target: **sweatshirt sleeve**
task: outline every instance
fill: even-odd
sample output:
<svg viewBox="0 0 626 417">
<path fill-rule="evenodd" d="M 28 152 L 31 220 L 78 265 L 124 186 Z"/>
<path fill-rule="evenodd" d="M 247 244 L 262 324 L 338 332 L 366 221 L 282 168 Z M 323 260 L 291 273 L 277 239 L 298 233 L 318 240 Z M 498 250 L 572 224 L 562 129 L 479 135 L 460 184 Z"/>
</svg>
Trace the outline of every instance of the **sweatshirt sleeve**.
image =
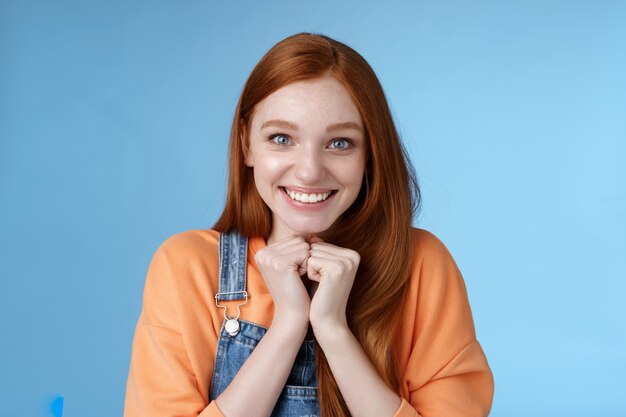
<svg viewBox="0 0 626 417">
<path fill-rule="evenodd" d="M 134 335 L 129 373 L 127 382 L 124 417 L 204 417 L 223 416 L 214 401 L 207 405 L 208 392 L 203 394 L 199 388 L 187 348 L 185 333 L 181 325 L 181 289 L 178 288 L 181 275 L 180 261 L 181 255 L 169 238 L 156 252 L 149 267 L 144 290 L 143 306 Z"/>
<path fill-rule="evenodd" d="M 463 278 L 447 248 L 433 235 L 421 229 L 417 239 L 417 252 L 413 270 L 414 277 L 408 297 L 407 310 L 412 319 L 406 321 L 403 331 L 411 335 L 403 382 L 403 400 L 394 417 L 429 417 L 434 416 L 461 417 L 488 416 L 491 406 L 494 387 L 492 374 L 482 349 L 476 338 L 472 315 Z"/>
</svg>

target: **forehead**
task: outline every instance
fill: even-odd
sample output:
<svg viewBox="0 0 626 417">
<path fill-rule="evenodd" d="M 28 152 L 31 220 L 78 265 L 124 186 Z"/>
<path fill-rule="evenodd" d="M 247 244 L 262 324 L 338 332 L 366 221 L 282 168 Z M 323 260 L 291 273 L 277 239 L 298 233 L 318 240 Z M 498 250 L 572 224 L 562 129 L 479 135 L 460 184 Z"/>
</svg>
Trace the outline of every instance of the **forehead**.
<svg viewBox="0 0 626 417">
<path fill-rule="evenodd" d="M 252 126 L 253 130 L 258 129 L 265 120 L 276 119 L 284 119 L 299 124 L 306 125 L 331 124 L 352 121 L 362 126 L 361 116 L 347 88 L 331 75 L 318 78 L 294 82 L 277 90 L 256 105 L 253 113 Z"/>
</svg>

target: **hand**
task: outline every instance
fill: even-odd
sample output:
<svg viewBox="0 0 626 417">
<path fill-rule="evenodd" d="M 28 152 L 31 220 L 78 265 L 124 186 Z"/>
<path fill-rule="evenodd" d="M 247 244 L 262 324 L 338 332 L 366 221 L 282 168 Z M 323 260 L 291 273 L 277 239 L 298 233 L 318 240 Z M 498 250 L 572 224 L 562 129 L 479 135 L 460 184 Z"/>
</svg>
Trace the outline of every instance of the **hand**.
<svg viewBox="0 0 626 417">
<path fill-rule="evenodd" d="M 326 243 L 314 236 L 311 240 L 310 256 L 307 262 L 307 272 L 310 280 L 318 284 L 314 289 L 314 293 L 310 307 L 309 319 L 317 338 L 319 330 L 340 327 L 347 328 L 346 309 L 348 300 L 360 261 L 360 255 L 355 251 Z"/>
<path fill-rule="evenodd" d="M 290 237 L 268 246 L 257 252 L 255 259 L 261 273 L 272 296 L 275 307 L 274 319 L 286 320 L 290 321 L 295 320 L 308 324 L 310 297 L 300 276 L 306 273 L 306 266 L 309 256 L 310 245 L 301 237 Z"/>
</svg>

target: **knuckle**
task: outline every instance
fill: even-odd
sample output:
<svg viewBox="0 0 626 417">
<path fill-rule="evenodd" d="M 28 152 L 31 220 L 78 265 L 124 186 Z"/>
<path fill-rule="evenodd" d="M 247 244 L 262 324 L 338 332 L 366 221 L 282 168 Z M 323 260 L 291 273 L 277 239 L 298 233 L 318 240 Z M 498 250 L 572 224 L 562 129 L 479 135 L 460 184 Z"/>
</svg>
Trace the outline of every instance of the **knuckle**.
<svg viewBox="0 0 626 417">
<path fill-rule="evenodd" d="M 355 251 L 352 251 L 350 258 L 353 263 L 358 265 L 360 263 L 361 257 L 359 253 Z"/>
<path fill-rule="evenodd" d="M 282 262 L 280 259 L 274 258 L 269 261 L 269 266 L 273 269 L 277 270 L 281 269 L 282 263 Z"/>
<path fill-rule="evenodd" d="M 255 261 L 259 264 L 263 263 L 265 259 L 265 256 L 263 251 L 260 251 L 255 254 Z"/>
</svg>

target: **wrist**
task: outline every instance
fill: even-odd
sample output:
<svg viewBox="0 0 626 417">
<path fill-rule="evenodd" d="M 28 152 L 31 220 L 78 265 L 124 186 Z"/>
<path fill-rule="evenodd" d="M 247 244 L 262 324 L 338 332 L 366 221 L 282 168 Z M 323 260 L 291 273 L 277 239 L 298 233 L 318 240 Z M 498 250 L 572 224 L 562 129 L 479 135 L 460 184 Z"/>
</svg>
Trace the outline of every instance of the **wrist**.
<svg viewBox="0 0 626 417">
<path fill-rule="evenodd" d="M 336 319 L 338 320 L 327 320 L 311 322 L 311 325 L 316 338 L 322 345 L 325 341 L 329 341 L 348 336 L 353 336 L 352 332 L 349 327 L 346 320 Z"/>
<path fill-rule="evenodd" d="M 271 324 L 271 328 L 278 330 L 282 333 L 285 333 L 296 337 L 300 335 L 304 338 L 308 329 L 309 323 L 308 317 L 305 315 L 290 313 L 284 313 L 276 310 Z"/>
</svg>

